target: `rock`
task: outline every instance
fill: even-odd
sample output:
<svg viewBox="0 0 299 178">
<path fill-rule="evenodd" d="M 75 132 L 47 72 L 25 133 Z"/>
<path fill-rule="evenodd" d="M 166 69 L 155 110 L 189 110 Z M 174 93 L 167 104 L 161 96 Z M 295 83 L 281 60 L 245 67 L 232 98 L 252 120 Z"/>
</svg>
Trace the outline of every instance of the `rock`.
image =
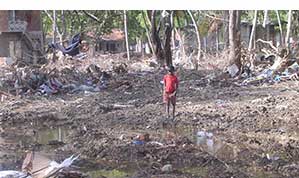
<svg viewBox="0 0 299 178">
<path fill-rule="evenodd" d="M 173 166 L 171 164 L 167 164 L 165 165 L 161 168 L 162 173 L 163 172 L 164 172 L 168 173 L 173 171 Z"/>
</svg>

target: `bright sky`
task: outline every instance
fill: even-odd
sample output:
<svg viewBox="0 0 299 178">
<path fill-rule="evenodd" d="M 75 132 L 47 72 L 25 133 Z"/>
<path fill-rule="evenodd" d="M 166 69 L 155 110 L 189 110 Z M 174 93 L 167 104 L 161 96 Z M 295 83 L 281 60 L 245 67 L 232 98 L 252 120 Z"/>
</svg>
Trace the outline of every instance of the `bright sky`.
<svg viewBox="0 0 299 178">
<path fill-rule="evenodd" d="M 54 10 L 78 9 L 91 10 L 138 10 L 159 9 L 163 10 L 167 9 L 176 10 L 187 10 L 185 9 L 194 10 L 226 10 L 230 9 L 251 10 L 255 9 L 260 10 L 271 10 L 275 9 L 282 10 L 286 10 L 290 9 L 295 10 L 299 10 L 299 0 L 2 0 L 0 3 L 0 9 L 5 10 L 39 10 L 43 9 Z"/>
</svg>

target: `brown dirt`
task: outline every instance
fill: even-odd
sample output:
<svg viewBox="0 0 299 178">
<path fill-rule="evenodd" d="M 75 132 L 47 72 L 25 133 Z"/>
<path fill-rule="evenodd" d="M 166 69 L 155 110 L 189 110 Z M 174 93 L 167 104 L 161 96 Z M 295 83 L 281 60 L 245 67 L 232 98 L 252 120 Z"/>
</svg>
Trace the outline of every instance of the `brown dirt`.
<svg viewBox="0 0 299 178">
<path fill-rule="evenodd" d="M 20 166 L 24 151 L 30 149 L 51 151 L 55 158 L 61 159 L 70 154 L 81 154 L 81 160 L 77 162 L 77 166 L 92 170 L 103 169 L 111 170 L 115 169 L 127 171 L 131 173 L 129 177 L 185 177 L 299 177 L 299 153 L 298 120 L 297 103 L 299 103 L 297 82 L 286 82 L 272 85 L 268 84 L 263 84 L 259 86 L 247 86 L 241 87 L 234 84 L 235 81 L 218 79 L 210 76 L 206 71 L 188 71 L 182 70 L 178 72 L 180 83 L 178 98 L 176 121 L 166 120 L 162 101 L 160 81 L 164 72 L 125 74 L 117 76 L 113 88 L 97 93 L 85 93 L 68 95 L 38 96 L 30 96 L 20 99 L 16 98 L 4 101 L 0 107 L 0 118 L 1 126 L 0 149 L 4 154 L 0 155 L 0 161 L 8 163 L 2 169 L 14 169 Z M 48 129 L 62 127 L 69 132 L 64 144 L 51 146 L 32 141 L 25 144 L 15 143 L 7 143 L 10 137 L 32 137 L 35 130 Z M 216 153 L 211 153 L 203 146 L 196 145 L 196 131 L 204 130 L 212 132 L 220 147 Z M 163 146 L 147 143 L 143 145 L 133 145 L 131 139 L 142 133 L 149 133 L 151 141 L 161 142 Z M 166 164 L 170 164 L 174 167 L 171 172 L 162 172 L 161 168 Z M 278 159 L 273 160 L 267 159 L 267 154 Z"/>
</svg>

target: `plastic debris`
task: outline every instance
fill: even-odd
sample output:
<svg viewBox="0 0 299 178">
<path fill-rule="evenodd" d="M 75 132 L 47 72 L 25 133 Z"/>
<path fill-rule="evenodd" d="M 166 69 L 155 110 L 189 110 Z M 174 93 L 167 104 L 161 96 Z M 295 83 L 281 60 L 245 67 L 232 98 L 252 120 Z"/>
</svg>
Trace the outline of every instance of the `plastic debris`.
<svg viewBox="0 0 299 178">
<path fill-rule="evenodd" d="M 236 64 L 232 64 L 234 65 L 228 66 L 227 70 L 228 68 L 228 73 L 232 76 L 230 77 L 235 77 L 239 71 L 239 69 L 237 65 Z"/>
</svg>

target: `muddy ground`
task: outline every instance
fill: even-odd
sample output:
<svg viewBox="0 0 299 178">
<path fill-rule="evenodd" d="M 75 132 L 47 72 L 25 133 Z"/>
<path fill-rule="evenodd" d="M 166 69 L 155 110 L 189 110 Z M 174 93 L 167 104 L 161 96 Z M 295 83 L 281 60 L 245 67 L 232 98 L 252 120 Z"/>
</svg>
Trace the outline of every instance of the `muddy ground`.
<svg viewBox="0 0 299 178">
<path fill-rule="evenodd" d="M 171 178 L 226 177 L 299 177 L 299 134 L 298 123 L 299 83 L 291 81 L 274 84 L 265 83 L 254 86 L 239 86 L 235 84 L 235 80 L 209 77 L 209 71 L 192 71 L 182 70 L 178 72 L 180 84 L 177 102 L 177 112 L 175 121 L 166 118 L 162 102 L 160 81 L 163 77 L 163 72 L 124 74 L 115 77 L 116 87 L 96 93 L 87 93 L 45 96 L 26 96 L 22 98 L 11 98 L 1 103 L 0 110 L 1 133 L 0 138 L 0 170 L 13 169 L 20 169 L 26 150 L 35 150 L 59 161 L 73 154 L 81 154 L 80 159 L 75 164 L 75 168 L 93 177 Z M 197 131 L 207 131 L 213 133 L 213 146 L 208 148 L 205 144 L 197 144 Z M 132 138 L 148 132 L 151 141 L 141 145 L 132 144 Z"/>
</svg>

